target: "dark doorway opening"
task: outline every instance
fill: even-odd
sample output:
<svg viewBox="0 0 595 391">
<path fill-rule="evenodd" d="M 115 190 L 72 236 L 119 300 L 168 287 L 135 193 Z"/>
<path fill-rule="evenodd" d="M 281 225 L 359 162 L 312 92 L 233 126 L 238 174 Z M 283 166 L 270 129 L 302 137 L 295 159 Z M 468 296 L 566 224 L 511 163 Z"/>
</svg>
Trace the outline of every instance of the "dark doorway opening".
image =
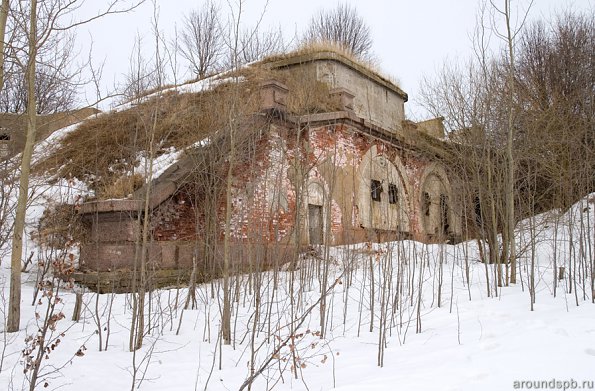
<svg viewBox="0 0 595 391">
<path fill-rule="evenodd" d="M 309 228 L 309 243 L 313 245 L 323 243 L 323 219 L 322 206 L 318 205 L 308 204 Z"/>
<path fill-rule="evenodd" d="M 441 232 L 444 234 L 448 234 L 450 229 L 449 222 L 449 211 L 448 198 L 446 195 L 442 194 L 440 196 L 440 205 L 441 227 Z"/>
</svg>

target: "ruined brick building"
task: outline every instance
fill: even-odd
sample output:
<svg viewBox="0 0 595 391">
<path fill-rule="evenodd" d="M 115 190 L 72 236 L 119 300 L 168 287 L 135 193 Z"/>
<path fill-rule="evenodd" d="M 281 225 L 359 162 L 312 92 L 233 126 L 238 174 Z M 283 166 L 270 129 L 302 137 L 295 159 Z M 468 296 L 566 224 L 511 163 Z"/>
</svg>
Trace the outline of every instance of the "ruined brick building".
<svg viewBox="0 0 595 391">
<path fill-rule="evenodd" d="M 207 248 L 214 248 L 212 258 L 216 262 L 227 226 L 227 216 L 235 261 L 244 262 L 249 256 L 258 262 L 275 263 L 305 246 L 323 244 L 337 245 L 370 241 L 409 239 L 432 242 L 457 239 L 462 236 L 461 208 L 457 198 L 456 179 L 449 176 L 439 157 L 444 132 L 440 118 L 415 124 L 405 119 L 404 110 L 407 94 L 385 77 L 346 57 L 331 50 L 284 57 L 267 63 L 266 67 L 280 74 L 289 73 L 312 77 L 326 85 L 331 98 L 339 105 L 337 110 L 296 115 L 287 111 L 287 102 L 293 91 L 280 80 L 270 80 L 260 83 L 258 115 L 247 118 L 243 128 L 259 127 L 258 138 L 250 159 L 238 159 L 233 166 L 229 203 L 232 213 L 226 216 L 227 198 L 224 191 L 206 207 L 205 192 L 196 189 L 189 174 L 197 164 L 192 156 L 182 157 L 153 181 L 148 204 L 151 216 L 151 228 L 148 252 L 150 262 L 159 269 L 170 270 L 190 267 L 194 261 L 203 262 Z M 79 212 L 91 231 L 88 239 L 81 247 L 81 270 L 96 271 L 131 269 L 138 255 L 138 242 L 143 220 L 144 192 L 141 188 L 129 198 L 116 200 L 98 200 L 83 204 Z M 208 240 L 205 233 L 209 218 L 214 224 L 215 234 Z M 210 209 L 213 216 L 205 216 Z"/>
</svg>

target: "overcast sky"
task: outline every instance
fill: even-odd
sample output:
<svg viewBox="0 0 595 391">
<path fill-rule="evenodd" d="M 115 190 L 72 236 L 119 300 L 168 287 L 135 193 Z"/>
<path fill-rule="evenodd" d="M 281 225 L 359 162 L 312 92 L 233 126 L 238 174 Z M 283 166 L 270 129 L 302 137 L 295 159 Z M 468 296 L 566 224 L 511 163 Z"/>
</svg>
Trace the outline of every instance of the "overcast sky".
<svg viewBox="0 0 595 391">
<path fill-rule="evenodd" d="M 354 5 L 370 27 L 374 43 L 373 50 L 382 71 L 399 81 L 401 87 L 409 94 L 408 115 L 413 119 L 423 119 L 426 115 L 416 103 L 420 82 L 423 77 L 432 77 L 446 60 L 458 61 L 472 55 L 472 46 L 470 38 L 476 23 L 479 0 L 349 0 L 343 2 Z M 147 45 L 152 43 L 151 22 L 153 7 L 151 0 L 148 1 L 131 14 L 111 16 L 78 30 L 79 41 L 83 51 L 88 50 L 89 40 L 93 39 L 93 57 L 96 64 L 105 60 L 103 79 L 104 85 L 112 85 L 122 79 L 128 68 L 135 37 L 142 36 Z M 264 13 L 261 25 L 265 28 L 281 27 L 286 42 L 299 35 L 307 25 L 310 17 L 322 8 L 334 8 L 339 1 L 291 0 L 245 0 L 241 19 L 246 26 L 254 25 Z M 180 27 L 183 15 L 203 4 L 204 0 L 155 0 L 159 11 L 159 27 L 166 36 L 173 37 L 176 25 Z M 529 18 L 551 20 L 555 14 L 567 10 L 594 11 L 595 0 L 535 0 Z M 223 12 L 228 12 L 231 4 L 235 6 L 237 0 L 214 0 L 219 2 Z M 106 0 L 91 0 L 87 6 L 93 8 L 107 2 Z M 529 4 L 526 0 L 520 0 L 512 3 Z M 494 48 L 498 42 L 494 37 Z M 496 4 L 503 0 L 495 0 Z"/>
</svg>

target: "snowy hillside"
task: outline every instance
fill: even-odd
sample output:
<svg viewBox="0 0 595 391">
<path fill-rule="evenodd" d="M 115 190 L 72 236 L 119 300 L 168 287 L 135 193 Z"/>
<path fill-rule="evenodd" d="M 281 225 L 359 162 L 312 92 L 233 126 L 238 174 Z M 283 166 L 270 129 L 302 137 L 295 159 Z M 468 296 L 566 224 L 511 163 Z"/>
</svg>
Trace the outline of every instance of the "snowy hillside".
<svg viewBox="0 0 595 391">
<path fill-rule="evenodd" d="M 519 284 L 508 287 L 495 287 L 494 266 L 481 263 L 475 241 L 455 245 L 426 245 L 409 241 L 330 248 L 327 262 L 322 248 L 301 262 L 298 269 L 242 276 L 233 279 L 235 300 L 232 317 L 233 344 L 227 347 L 219 342 L 221 281 L 197 286 L 197 308 L 182 310 L 188 294 L 186 289 L 158 290 L 147 296 L 146 325 L 150 326 L 143 348 L 134 354 L 129 352 L 131 295 L 84 293 L 81 321 L 71 322 L 76 295 L 69 289 L 60 290 L 52 326 L 46 339 L 52 342 L 41 363 L 38 389 L 85 390 L 125 390 L 135 386 L 144 390 L 238 390 L 253 375 L 252 389 L 305 390 L 512 390 L 523 381 L 574 381 L 585 389 L 595 381 L 595 308 L 592 289 L 595 258 L 595 195 L 589 196 L 562 215 L 553 212 L 519 223 L 517 235 L 521 252 Z M 21 333 L 1 334 L 0 390 L 29 389 L 24 348 L 35 354 L 34 337 L 46 316 L 48 298 L 39 294 L 36 305 L 32 306 L 35 274 L 24 274 Z M 6 314 L 8 297 L 9 259 L 2 259 L 0 285 L 2 317 Z M 532 260 L 534 264 L 535 306 L 532 312 L 530 288 Z M 561 265 L 566 271 L 564 279 L 558 281 L 556 274 Z"/>
</svg>

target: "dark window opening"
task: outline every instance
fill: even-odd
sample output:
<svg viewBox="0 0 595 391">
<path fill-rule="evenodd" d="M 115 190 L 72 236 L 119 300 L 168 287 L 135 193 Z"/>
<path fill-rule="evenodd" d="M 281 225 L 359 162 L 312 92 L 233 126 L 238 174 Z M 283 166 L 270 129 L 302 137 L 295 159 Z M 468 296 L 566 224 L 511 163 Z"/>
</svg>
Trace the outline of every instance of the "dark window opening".
<svg viewBox="0 0 595 391">
<path fill-rule="evenodd" d="M 430 211 L 431 199 L 429 193 L 425 192 L 423 192 L 422 197 L 422 212 L 425 216 L 429 216 L 430 215 Z"/>
<path fill-rule="evenodd" d="M 476 224 L 480 227 L 483 225 L 483 221 L 481 204 L 479 196 L 475 196 L 474 200 L 475 220 Z"/>
<path fill-rule="evenodd" d="M 398 189 L 396 185 L 394 184 L 389 184 L 388 189 L 389 203 L 392 204 L 397 204 L 398 202 Z"/>
<path fill-rule="evenodd" d="M 442 194 L 440 196 L 440 201 L 441 223 L 441 228 L 443 233 L 448 233 L 449 231 L 449 217 L 448 219 L 449 211 L 448 198 L 446 195 Z"/>
<path fill-rule="evenodd" d="M 0 133 L 0 141 L 10 141 L 11 138 L 9 134 L 5 133 Z"/>
<path fill-rule="evenodd" d="M 381 201 L 381 195 L 382 191 L 383 191 L 381 182 L 377 180 L 372 179 L 371 182 L 371 197 L 373 201 Z"/>
</svg>

